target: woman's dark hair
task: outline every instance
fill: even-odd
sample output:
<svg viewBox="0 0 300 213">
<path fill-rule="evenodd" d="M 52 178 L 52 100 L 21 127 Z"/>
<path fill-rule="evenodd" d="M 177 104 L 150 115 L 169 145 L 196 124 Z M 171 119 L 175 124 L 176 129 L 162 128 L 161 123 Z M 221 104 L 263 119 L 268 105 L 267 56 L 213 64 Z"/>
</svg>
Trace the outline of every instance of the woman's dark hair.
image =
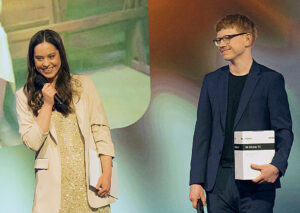
<svg viewBox="0 0 300 213">
<path fill-rule="evenodd" d="M 72 88 L 70 69 L 68 63 L 64 46 L 61 38 L 58 33 L 52 30 L 47 29 L 37 32 L 31 39 L 29 45 L 27 60 L 28 73 L 27 80 L 24 86 L 24 92 L 27 97 L 29 106 L 32 110 L 34 115 L 37 116 L 38 112 L 41 108 L 43 104 L 43 99 L 41 90 L 36 89 L 35 84 L 35 78 L 38 73 L 35 67 L 34 56 L 34 50 L 36 46 L 44 42 L 50 43 L 56 47 L 59 52 L 61 61 L 61 66 L 57 74 L 57 79 L 55 88 L 59 96 L 68 107 L 67 111 L 61 111 L 65 116 L 69 114 L 72 110 L 71 104 L 73 92 L 74 92 Z M 60 111 L 58 108 L 55 110 Z"/>
</svg>

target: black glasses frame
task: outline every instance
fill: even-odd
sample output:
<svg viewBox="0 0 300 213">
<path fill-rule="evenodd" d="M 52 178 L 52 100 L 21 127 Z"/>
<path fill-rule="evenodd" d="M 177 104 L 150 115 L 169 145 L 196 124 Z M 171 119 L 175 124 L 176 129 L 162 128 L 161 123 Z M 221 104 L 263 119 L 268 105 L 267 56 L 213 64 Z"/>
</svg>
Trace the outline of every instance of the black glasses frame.
<svg viewBox="0 0 300 213">
<path fill-rule="evenodd" d="M 231 35 L 226 35 L 220 38 L 217 38 L 213 40 L 214 44 L 217 46 L 219 46 L 222 40 L 227 44 L 228 44 L 231 39 L 237 36 L 243 35 L 248 33 L 242 32 L 244 33 L 240 33 Z"/>
</svg>

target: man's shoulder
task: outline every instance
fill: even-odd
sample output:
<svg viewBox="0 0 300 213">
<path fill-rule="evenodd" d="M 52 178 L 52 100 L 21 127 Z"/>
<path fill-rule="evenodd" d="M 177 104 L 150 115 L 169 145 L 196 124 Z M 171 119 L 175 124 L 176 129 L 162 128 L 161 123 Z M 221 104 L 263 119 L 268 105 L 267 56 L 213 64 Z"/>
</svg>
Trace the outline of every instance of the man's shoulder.
<svg viewBox="0 0 300 213">
<path fill-rule="evenodd" d="M 262 74 L 263 77 L 270 78 L 283 78 L 283 76 L 280 72 L 276 71 L 273 69 L 261 64 L 257 63 L 258 66 L 261 74 Z"/>
<path fill-rule="evenodd" d="M 207 80 L 214 79 L 218 78 L 228 71 L 229 71 L 229 66 L 227 65 L 222 67 L 221 67 L 213 71 L 206 74 L 205 77 Z"/>
<path fill-rule="evenodd" d="M 275 75 L 280 75 L 282 74 L 277 71 L 273 69 L 262 64 L 257 63 L 258 66 L 260 71 L 261 71 L 262 74 L 268 75 L 272 75 L 277 76 Z"/>
</svg>

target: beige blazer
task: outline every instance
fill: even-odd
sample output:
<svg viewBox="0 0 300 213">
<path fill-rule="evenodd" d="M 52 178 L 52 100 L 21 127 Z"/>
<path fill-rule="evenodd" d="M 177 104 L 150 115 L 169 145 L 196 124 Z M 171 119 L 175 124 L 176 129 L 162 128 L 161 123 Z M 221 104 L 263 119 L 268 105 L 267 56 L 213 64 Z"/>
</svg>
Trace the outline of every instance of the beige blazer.
<svg viewBox="0 0 300 213">
<path fill-rule="evenodd" d="M 27 99 L 21 87 L 16 93 L 16 104 L 19 126 L 19 131 L 21 135 L 22 142 L 28 147 L 36 152 L 35 166 L 36 176 L 36 183 L 33 207 L 32 211 L 35 213 L 57 213 L 60 207 L 61 193 L 61 171 L 60 154 L 54 125 L 50 122 L 50 131 L 44 135 L 36 122 L 36 119 L 27 103 Z M 94 208 L 98 208 L 114 202 L 114 199 L 110 197 L 106 198 L 99 197 L 89 186 L 89 154 L 88 149 L 91 148 L 95 150 L 100 154 L 108 155 L 114 157 L 114 147 L 111 138 L 109 127 L 101 101 L 93 82 L 89 77 L 81 75 L 73 75 L 72 77 L 81 81 L 81 94 L 80 99 L 74 97 L 73 100 L 80 130 L 84 138 L 85 146 L 86 183 L 87 187 L 87 196 L 89 205 Z"/>
</svg>

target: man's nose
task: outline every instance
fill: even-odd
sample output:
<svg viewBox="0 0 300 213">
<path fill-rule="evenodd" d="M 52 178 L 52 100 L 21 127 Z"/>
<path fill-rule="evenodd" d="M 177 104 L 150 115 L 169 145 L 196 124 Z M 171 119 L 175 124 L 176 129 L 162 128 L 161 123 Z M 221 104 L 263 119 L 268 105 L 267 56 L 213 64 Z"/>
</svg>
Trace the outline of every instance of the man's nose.
<svg viewBox="0 0 300 213">
<path fill-rule="evenodd" d="M 225 44 L 224 39 L 222 39 L 221 41 L 220 39 L 219 46 L 219 47 L 223 47 L 226 46 L 226 42 Z"/>
</svg>

